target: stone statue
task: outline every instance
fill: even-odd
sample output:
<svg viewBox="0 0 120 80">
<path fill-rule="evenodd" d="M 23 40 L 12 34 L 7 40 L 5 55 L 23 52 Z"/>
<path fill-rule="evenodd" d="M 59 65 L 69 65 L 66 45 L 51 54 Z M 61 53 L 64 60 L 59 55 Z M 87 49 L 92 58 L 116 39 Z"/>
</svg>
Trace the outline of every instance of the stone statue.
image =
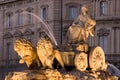
<svg viewBox="0 0 120 80">
<path fill-rule="evenodd" d="M 40 65 L 41 67 L 40 62 L 35 49 L 32 44 L 28 41 L 24 39 L 18 39 L 15 41 L 14 48 L 14 49 L 18 54 L 21 58 L 19 61 L 19 63 L 26 63 L 29 69 L 35 69 L 40 67 Z"/>
<path fill-rule="evenodd" d="M 82 13 L 78 16 L 77 20 L 75 20 L 71 26 L 70 26 L 68 30 L 68 34 L 67 34 L 69 38 L 72 42 L 81 41 L 87 42 L 87 40 L 89 36 L 90 34 L 90 36 L 94 36 L 94 26 L 96 25 L 96 21 L 91 19 L 89 15 L 87 14 L 88 12 L 88 8 L 86 6 L 82 6 L 81 11 Z"/>
<path fill-rule="evenodd" d="M 50 40 L 49 40 L 45 38 L 41 38 L 38 43 L 37 46 L 37 53 L 41 62 L 43 67 L 46 68 L 46 67 L 51 68 L 53 68 L 53 65 L 52 67 L 55 57 L 63 68 L 64 67 L 64 63 L 63 62 L 59 51 L 57 50 L 53 50 L 53 46 Z"/>
</svg>

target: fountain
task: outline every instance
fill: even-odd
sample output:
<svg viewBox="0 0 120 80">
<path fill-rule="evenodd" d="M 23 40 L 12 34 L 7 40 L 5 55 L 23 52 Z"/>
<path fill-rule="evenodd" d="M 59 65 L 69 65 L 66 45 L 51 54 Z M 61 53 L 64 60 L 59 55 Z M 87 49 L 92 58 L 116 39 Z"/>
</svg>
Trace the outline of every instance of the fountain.
<svg viewBox="0 0 120 80">
<path fill-rule="evenodd" d="M 28 11 L 23 11 L 22 14 L 30 14 L 31 15 L 44 25 L 45 26 L 40 28 L 47 34 L 47 36 L 51 39 L 52 43 L 53 41 L 56 46 L 58 45 L 56 40 L 53 34 L 53 30 L 52 29 L 49 25 L 49 24 L 44 22 L 41 18 L 33 13 L 27 12 Z M 45 27 L 45 28 L 44 29 L 44 27 Z"/>
<path fill-rule="evenodd" d="M 105 62 L 105 57 L 103 49 L 100 46 L 90 47 L 87 40 L 89 36 L 94 36 L 94 26 L 96 25 L 96 21 L 90 18 L 88 14 L 87 15 L 88 10 L 86 6 L 83 6 L 81 10 L 82 10 L 82 13 L 78 16 L 77 20 L 73 22 L 73 24 L 69 27 L 68 32 L 67 34 L 69 38 L 69 42 L 67 44 L 63 45 L 57 45 L 57 43 L 54 38 L 53 34 L 48 30 L 51 28 L 47 27 L 47 31 L 46 34 L 49 34 L 49 38 L 42 38 L 38 41 L 37 46 L 35 49 L 32 44 L 28 41 L 24 39 L 17 39 L 14 46 L 14 49 L 18 54 L 21 58 L 19 62 L 20 63 L 26 63 L 27 67 L 28 65 L 28 70 L 26 70 L 19 72 L 12 72 L 7 75 L 5 79 L 6 80 L 34 80 L 32 79 L 37 80 L 102 80 L 100 79 L 107 80 L 116 80 L 119 78 L 115 75 L 111 75 L 111 74 L 107 69 L 107 65 L 111 66 Z M 59 47 L 55 48 L 53 47 L 52 41 L 54 41 L 55 45 Z M 49 26 L 47 25 L 43 22 L 44 26 Z M 34 16 L 37 18 L 38 18 L 35 14 Z M 40 21 L 42 21 L 41 18 Z"/>
</svg>

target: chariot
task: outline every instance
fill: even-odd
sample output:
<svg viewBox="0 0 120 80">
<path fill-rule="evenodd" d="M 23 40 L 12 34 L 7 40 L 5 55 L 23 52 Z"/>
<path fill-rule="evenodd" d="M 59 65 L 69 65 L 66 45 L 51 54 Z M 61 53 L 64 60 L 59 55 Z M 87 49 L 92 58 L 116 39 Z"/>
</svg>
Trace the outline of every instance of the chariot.
<svg viewBox="0 0 120 80">
<path fill-rule="evenodd" d="M 70 68 L 73 68 L 74 67 L 81 71 L 85 71 L 87 69 L 91 69 L 96 71 L 97 70 L 104 70 L 105 68 L 105 57 L 103 49 L 99 46 L 92 47 L 88 47 L 88 45 L 85 45 L 81 44 L 83 45 L 80 44 L 77 48 L 76 46 L 76 50 L 73 51 L 61 52 L 61 55 L 65 66 L 66 70 Z"/>
</svg>

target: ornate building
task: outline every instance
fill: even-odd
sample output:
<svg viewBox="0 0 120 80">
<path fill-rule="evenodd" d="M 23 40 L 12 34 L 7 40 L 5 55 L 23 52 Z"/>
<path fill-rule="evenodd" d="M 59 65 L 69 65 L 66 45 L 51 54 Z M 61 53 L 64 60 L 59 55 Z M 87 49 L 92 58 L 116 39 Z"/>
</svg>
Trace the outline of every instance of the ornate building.
<svg viewBox="0 0 120 80">
<path fill-rule="evenodd" d="M 0 64 L 1 68 L 0 70 L 3 74 L 4 76 L 5 72 L 8 72 L 14 69 L 14 65 L 16 68 L 20 66 L 18 62 L 19 57 L 18 57 L 16 53 L 13 49 L 14 41 L 19 38 L 25 38 L 29 40 L 36 46 L 36 45 L 38 41 L 42 36 L 46 36 L 47 31 L 45 30 L 47 29 L 52 30 L 54 34 L 56 40 L 58 44 L 64 43 L 68 40 L 66 34 L 68 28 L 81 12 L 80 13 L 82 4 L 83 5 L 87 5 L 90 9 L 89 13 L 92 17 L 92 18 L 96 19 L 97 23 L 96 27 L 95 28 L 95 33 L 96 33 L 94 38 L 89 37 L 89 45 L 92 46 L 99 45 L 104 49 L 107 61 L 111 62 L 109 63 L 114 63 L 119 69 L 120 67 L 120 18 L 120 7 L 119 9 L 120 0 L 0 0 L 0 20 L 1 18 L 0 25 Z"/>
</svg>

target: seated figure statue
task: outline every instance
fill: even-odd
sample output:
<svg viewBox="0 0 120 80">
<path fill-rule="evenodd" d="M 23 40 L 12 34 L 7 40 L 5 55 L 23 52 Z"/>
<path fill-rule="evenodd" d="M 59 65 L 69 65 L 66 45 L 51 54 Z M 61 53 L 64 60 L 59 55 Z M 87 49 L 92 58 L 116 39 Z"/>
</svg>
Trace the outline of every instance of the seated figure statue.
<svg viewBox="0 0 120 80">
<path fill-rule="evenodd" d="M 53 68 L 54 59 L 56 58 L 59 63 L 62 67 L 64 67 L 64 63 L 63 62 L 59 51 L 57 50 L 53 50 L 53 46 L 50 40 L 46 38 L 41 38 L 38 43 L 37 46 L 37 53 L 41 62 L 43 67 L 45 68 L 49 67 L 47 68 Z"/>
<path fill-rule="evenodd" d="M 71 42 L 75 42 L 78 41 L 76 42 L 83 41 L 86 43 L 87 43 L 87 38 L 88 40 L 89 35 L 92 36 L 94 36 L 94 26 L 96 25 L 96 21 L 91 19 L 89 15 L 87 14 L 88 12 L 88 8 L 86 6 L 82 6 L 81 11 L 82 12 L 78 17 L 69 28 L 68 31 L 68 33 L 67 34 Z"/>
<path fill-rule="evenodd" d="M 26 63 L 29 69 L 35 69 L 40 67 L 41 65 L 38 57 L 35 49 L 32 44 L 28 41 L 24 39 L 18 39 L 15 41 L 14 48 L 14 49 L 18 54 L 21 58 L 19 61 L 19 63 Z"/>
</svg>

